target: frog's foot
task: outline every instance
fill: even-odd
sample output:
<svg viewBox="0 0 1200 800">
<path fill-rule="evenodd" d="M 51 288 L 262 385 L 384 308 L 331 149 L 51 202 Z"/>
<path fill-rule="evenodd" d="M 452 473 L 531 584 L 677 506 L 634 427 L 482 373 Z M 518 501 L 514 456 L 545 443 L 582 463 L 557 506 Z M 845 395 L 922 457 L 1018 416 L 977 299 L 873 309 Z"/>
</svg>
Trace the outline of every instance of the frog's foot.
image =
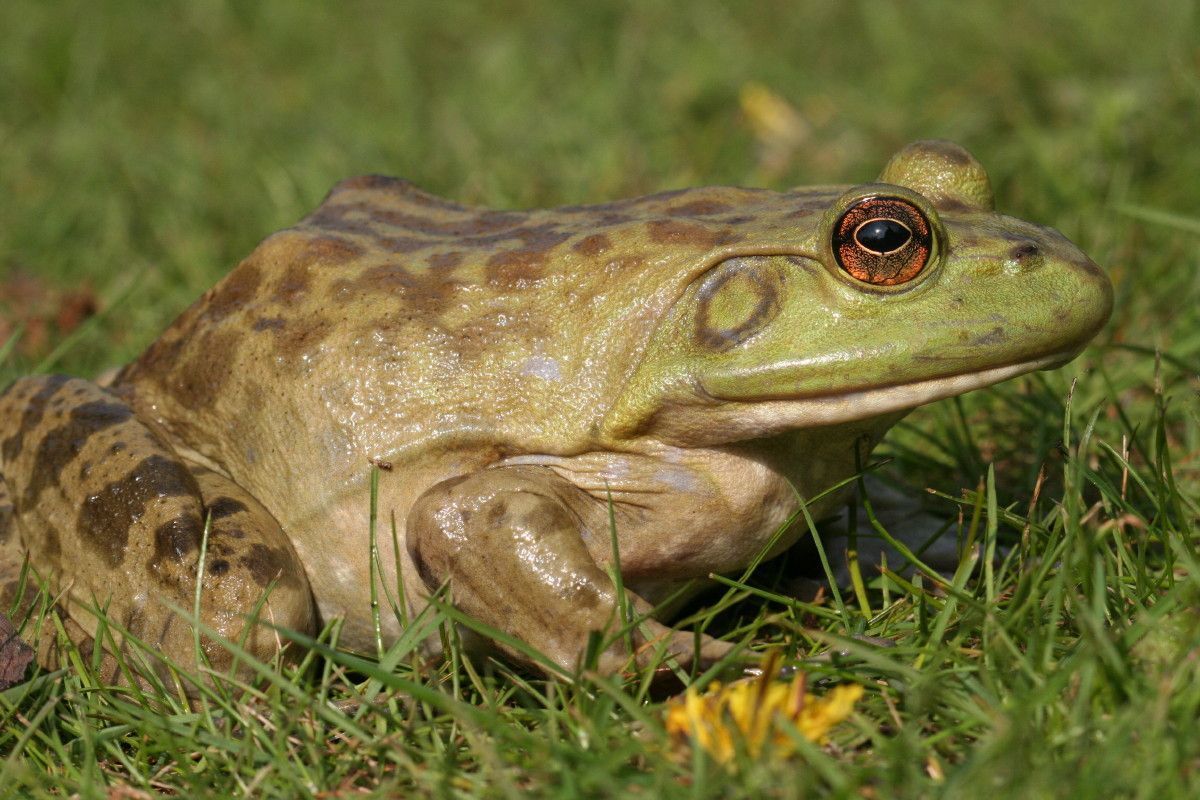
<svg viewBox="0 0 1200 800">
<path fill-rule="evenodd" d="M 45 577 L 73 624 L 88 636 L 95 636 L 99 625 L 94 609 L 102 609 L 113 625 L 101 639 L 106 647 L 128 654 L 132 649 L 119 627 L 168 660 L 188 669 L 196 663 L 194 629 L 183 616 L 193 609 L 206 521 L 210 519 L 200 604 L 200 622 L 208 631 L 237 643 L 258 660 L 270 660 L 282 646 L 274 631 L 249 619 L 307 632 L 316 627 L 311 596 L 304 570 L 277 522 L 262 506 L 229 479 L 179 457 L 153 426 L 139 419 L 119 396 L 88 381 L 52 376 L 21 379 L 0 396 L 0 446 L 2 478 L 10 494 L 9 542 L 16 538 L 35 573 Z M 199 637 L 205 656 L 215 669 L 226 669 L 234 659 L 218 642 L 206 635 Z M 151 660 L 161 673 L 164 664 Z"/>
<path fill-rule="evenodd" d="M 583 512 L 596 501 L 544 467 L 514 466 L 492 469 L 443 482 L 431 488 L 418 500 L 408 518 L 408 551 L 430 593 L 448 583 L 453 602 L 462 612 L 523 641 L 568 672 L 577 669 L 594 633 L 611 640 L 620 629 L 617 590 L 606 571 L 597 564 L 581 537 Z M 684 667 L 715 662 L 728 653 L 728 645 L 703 635 L 698 653 L 694 634 L 676 631 L 652 619 L 642 619 L 628 636 L 620 636 L 597 657 L 596 668 L 603 673 L 616 672 L 634 659 L 640 666 L 661 664 L 665 653 Z M 628 592 L 628 607 L 641 616 L 650 608 L 645 601 Z M 498 642 L 507 655 L 523 663 L 533 663 L 529 657 Z"/>
<path fill-rule="evenodd" d="M 928 513 L 917 500 L 868 475 L 866 480 L 868 497 L 877 520 L 890 535 L 916 555 L 925 566 L 945 575 L 953 574 L 959 562 L 959 552 L 955 526 L 949 524 L 947 520 Z M 861 500 L 857 500 L 855 532 L 859 570 L 867 581 L 878 574 L 885 562 L 888 570 L 907 576 L 915 571 L 914 564 L 881 537 L 871 524 Z M 846 508 L 834 518 L 822 522 L 818 529 L 835 578 L 842 587 L 851 585 L 849 550 L 850 509 Z"/>
</svg>

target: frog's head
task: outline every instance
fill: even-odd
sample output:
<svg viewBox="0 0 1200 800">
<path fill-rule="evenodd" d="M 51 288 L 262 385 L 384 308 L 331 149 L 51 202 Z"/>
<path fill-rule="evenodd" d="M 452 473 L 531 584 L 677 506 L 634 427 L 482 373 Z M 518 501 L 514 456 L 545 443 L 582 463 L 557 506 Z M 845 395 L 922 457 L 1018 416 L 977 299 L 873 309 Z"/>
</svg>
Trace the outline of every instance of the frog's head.
<svg viewBox="0 0 1200 800">
<path fill-rule="evenodd" d="M 918 405 L 981 387 L 1033 370 L 1059 366 L 1074 357 L 1107 321 L 1112 306 L 1112 286 L 1103 271 L 1057 231 L 996 213 L 986 172 L 968 152 L 947 141 L 913 143 L 893 157 L 876 181 L 835 194 L 825 213 L 798 221 L 808 229 L 788 231 L 775 255 L 770 241 L 756 242 L 753 250 L 704 265 L 682 291 L 651 337 L 642 359 L 607 421 L 608 432 L 617 437 L 644 433 L 675 443 L 714 444 L 764 436 L 788 430 L 899 414 Z"/>
</svg>

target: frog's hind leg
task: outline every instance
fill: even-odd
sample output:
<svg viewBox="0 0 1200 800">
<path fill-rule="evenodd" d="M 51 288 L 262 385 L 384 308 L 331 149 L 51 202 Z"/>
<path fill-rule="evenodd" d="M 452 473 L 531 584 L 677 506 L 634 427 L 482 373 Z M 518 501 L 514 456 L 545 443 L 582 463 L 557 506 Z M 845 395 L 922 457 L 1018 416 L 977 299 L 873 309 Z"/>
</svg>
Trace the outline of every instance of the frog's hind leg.
<svg viewBox="0 0 1200 800">
<path fill-rule="evenodd" d="M 4 480 L 0 477 L 0 612 L 18 629 L 20 638 L 35 649 L 38 662 L 48 669 L 57 669 L 61 664 L 60 632 L 69 639 L 85 659 L 99 659 L 97 666 L 101 675 L 112 676 L 117 674 L 118 664 L 111 655 L 100 650 L 94 652 L 94 641 L 91 635 L 64 613 L 55 618 L 49 613 L 53 608 L 52 598 L 41 595 L 39 578 L 28 566 L 11 497 Z"/>
<path fill-rule="evenodd" d="M 124 629 L 165 659 L 187 668 L 196 663 L 194 628 L 180 614 L 192 611 L 206 523 L 210 519 L 200 603 L 200 623 L 210 632 L 243 645 L 252 656 L 268 661 L 282 645 L 271 628 L 246 622 L 250 615 L 279 626 L 311 633 L 315 621 L 310 590 L 299 560 L 279 525 L 265 509 L 229 479 L 179 457 L 153 425 L 138 418 L 121 397 L 90 382 L 55 376 L 21 379 L 0 396 L 0 471 L 11 501 L 10 531 L 15 527 L 33 570 L 46 579 L 72 620 L 91 636 L 99 629 L 94 609 L 101 609 L 114 624 L 103 642 L 125 653 L 131 649 L 118 629 Z M 231 664 L 231 654 L 207 634 L 199 639 L 210 663 L 219 670 Z"/>
<path fill-rule="evenodd" d="M 10 609 L 9 601 L 16 595 L 14 580 L 19 580 L 23 560 L 23 555 L 17 534 L 15 516 L 10 494 L 4 480 L 0 476 L 0 613 L 7 613 Z"/>
</svg>

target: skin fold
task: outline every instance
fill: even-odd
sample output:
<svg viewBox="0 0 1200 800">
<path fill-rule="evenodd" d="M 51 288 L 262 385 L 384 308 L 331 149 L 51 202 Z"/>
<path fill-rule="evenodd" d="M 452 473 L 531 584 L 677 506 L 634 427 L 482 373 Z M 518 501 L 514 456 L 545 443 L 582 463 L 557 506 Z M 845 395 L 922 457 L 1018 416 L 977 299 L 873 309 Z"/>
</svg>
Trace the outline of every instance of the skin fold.
<svg viewBox="0 0 1200 800">
<path fill-rule="evenodd" d="M 95 634 L 94 606 L 167 657 L 190 662 L 194 634 L 170 607 L 192 608 L 205 521 L 211 519 L 201 598 L 204 623 L 265 659 L 281 646 L 270 628 L 246 623 L 249 615 L 305 632 L 342 617 L 342 646 L 373 651 L 369 554 L 370 472 L 379 465 L 380 589 L 415 613 L 443 586 L 458 608 L 574 669 L 592 633 L 617 629 L 613 534 L 631 606 L 645 613 L 690 580 L 745 567 L 802 502 L 854 474 L 889 427 L 913 407 L 1071 359 L 1109 318 L 1113 289 L 1102 271 L 1055 230 L 996 214 L 986 174 L 972 156 L 953 143 L 925 140 L 897 152 L 874 184 L 773 191 L 724 187 L 689 189 L 590 206 L 512 212 L 463 207 L 387 177 L 344 180 L 308 218 L 268 238 L 107 385 L 58 376 L 23 377 L 0 395 L 0 584 L 11 596 L 23 561 L 50 583 L 74 626 Z M 725 647 L 650 619 L 633 636 L 634 657 L 646 661 L 655 645 L 686 661 L 719 658 Z M 624 636 L 599 655 L 601 670 L 617 670 L 631 656 Z M 836 511 L 844 499 L 830 495 L 808 508 L 816 519 Z M 383 615 L 384 644 L 401 634 L 399 619 Z M 203 639 L 215 665 L 230 662 L 221 647 Z M 803 525 L 784 532 L 775 553 L 799 538 Z"/>
</svg>

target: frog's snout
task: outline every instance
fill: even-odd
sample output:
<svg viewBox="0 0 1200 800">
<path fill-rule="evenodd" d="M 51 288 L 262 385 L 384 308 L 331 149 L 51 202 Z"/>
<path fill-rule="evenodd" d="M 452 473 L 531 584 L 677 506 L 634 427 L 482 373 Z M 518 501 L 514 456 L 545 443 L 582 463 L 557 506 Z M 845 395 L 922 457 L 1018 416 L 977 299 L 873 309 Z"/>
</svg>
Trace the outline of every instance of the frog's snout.
<svg viewBox="0 0 1200 800">
<path fill-rule="evenodd" d="M 1046 274 L 1053 282 L 1055 293 L 1063 298 L 1059 306 L 1056 323 L 1061 327 L 1064 334 L 1072 340 L 1072 351 L 1063 363 L 1078 354 L 1086 345 L 1106 324 L 1113 310 L 1114 292 L 1113 285 L 1106 272 L 1095 262 L 1057 231 L 1050 229 L 1050 235 L 1047 242 L 1041 248 L 1043 261 L 1052 269 Z"/>
</svg>

